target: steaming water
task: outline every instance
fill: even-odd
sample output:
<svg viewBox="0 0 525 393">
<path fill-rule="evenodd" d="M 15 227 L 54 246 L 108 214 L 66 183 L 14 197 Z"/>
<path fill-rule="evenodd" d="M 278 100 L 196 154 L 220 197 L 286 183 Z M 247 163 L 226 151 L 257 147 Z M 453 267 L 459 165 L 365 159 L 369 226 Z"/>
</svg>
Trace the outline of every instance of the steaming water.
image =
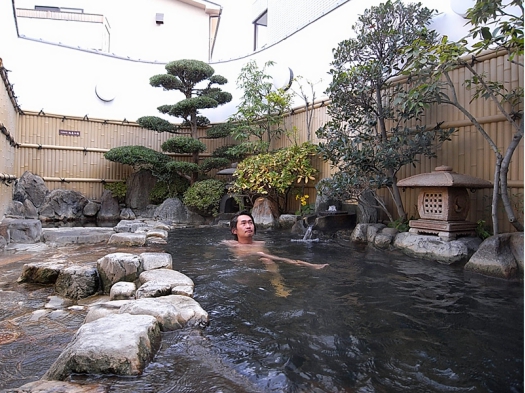
<svg viewBox="0 0 525 393">
<path fill-rule="evenodd" d="M 267 242 L 268 249 L 275 254 L 316 263 L 330 263 L 328 268 L 317 270 L 279 263 L 279 273 L 269 271 L 257 258 L 238 259 L 218 242 L 229 237 L 226 229 L 214 228 L 178 229 L 171 232 L 167 249 L 173 256 L 174 267 L 195 281 L 195 298 L 210 315 L 210 324 L 205 330 L 187 329 L 163 334 L 162 348 L 142 376 L 134 378 L 73 376 L 77 383 L 107 383 L 110 392 L 291 392 L 523 392 L 523 283 L 503 281 L 466 273 L 460 268 L 407 257 L 397 252 L 379 251 L 367 246 L 329 242 L 293 242 L 289 235 L 281 232 L 259 232 L 256 237 Z M 0 360 L 3 375 L 11 378 L 1 388 L 19 386 L 42 375 L 74 332 L 69 326 L 79 322 L 70 316 L 70 324 L 56 322 L 62 330 L 53 327 L 56 337 L 44 337 L 51 349 L 49 356 L 28 341 L 19 341 L 18 348 L 0 344 Z"/>
</svg>

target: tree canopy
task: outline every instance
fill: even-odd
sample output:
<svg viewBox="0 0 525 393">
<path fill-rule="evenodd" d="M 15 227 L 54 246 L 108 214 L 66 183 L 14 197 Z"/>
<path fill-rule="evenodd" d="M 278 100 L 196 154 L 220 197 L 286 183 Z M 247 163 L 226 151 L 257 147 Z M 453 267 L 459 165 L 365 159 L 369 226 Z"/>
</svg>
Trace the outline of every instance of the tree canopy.
<svg viewBox="0 0 525 393">
<path fill-rule="evenodd" d="M 237 149 L 243 149 L 248 153 L 268 153 L 272 140 L 281 136 L 285 131 L 283 121 L 290 108 L 292 94 L 287 92 L 283 89 L 276 89 L 273 85 L 272 79 L 267 70 L 276 63 L 267 61 L 261 69 L 256 62 L 252 60 L 243 66 L 237 80 L 237 87 L 244 92 L 237 107 L 237 112 L 228 119 L 232 126 L 232 136 L 236 139 L 241 141 L 241 145 Z"/>
<path fill-rule="evenodd" d="M 316 132 L 320 139 L 319 150 L 324 159 L 329 160 L 339 171 L 333 176 L 331 189 L 339 199 L 359 199 L 363 192 L 370 191 L 375 195 L 376 190 L 385 187 L 390 191 L 400 218 L 405 221 L 406 214 L 397 185 L 397 173 L 402 166 L 416 163 L 421 156 L 434 157 L 436 145 L 448 139 L 453 130 L 444 131 L 434 127 L 428 129 L 424 126 L 409 126 L 409 121 L 420 122 L 425 103 L 406 93 L 418 82 L 400 78 L 410 63 L 405 60 L 403 49 L 417 39 L 425 41 L 430 45 L 436 41 L 438 35 L 427 28 L 433 16 L 433 11 L 418 4 L 405 4 L 400 1 L 390 1 L 367 9 L 352 28 L 356 37 L 342 41 L 333 51 L 334 58 L 329 73 L 333 79 L 326 91 L 331 100 L 328 110 L 331 120 Z M 392 215 L 383 205 L 379 205 L 392 220 Z"/>
<path fill-rule="evenodd" d="M 209 64 L 196 60 L 185 59 L 170 62 L 165 66 L 166 74 L 153 75 L 150 79 L 150 85 L 154 87 L 160 87 L 168 91 L 178 91 L 184 95 L 184 99 L 173 104 L 162 105 L 157 108 L 160 113 L 180 118 L 182 122 L 181 126 L 174 126 L 166 120 L 155 116 L 140 117 L 137 121 L 142 127 L 160 132 L 179 132 L 182 125 L 189 126 L 191 136 L 177 136 L 165 142 L 162 149 L 168 152 L 192 154 L 193 165 L 189 166 L 185 164 L 170 164 L 170 168 L 193 182 L 198 178 L 199 153 L 205 152 L 205 145 L 198 140 L 197 130 L 198 126 L 205 126 L 210 123 L 208 118 L 199 114 L 201 110 L 215 108 L 231 101 L 232 95 L 218 87 L 227 83 L 227 79 L 219 75 L 215 75 L 215 70 Z M 192 169 L 191 175 L 186 171 Z M 224 129 L 221 135 L 225 135 Z"/>
<path fill-rule="evenodd" d="M 507 181 L 510 163 L 515 152 L 523 138 L 524 131 L 523 118 L 523 88 L 519 86 L 512 87 L 500 80 L 491 80 L 489 76 L 477 67 L 478 62 L 477 57 L 485 50 L 503 51 L 507 53 L 507 61 L 512 62 L 523 71 L 523 33 L 524 11 L 522 0 L 477 0 L 474 6 L 467 11 L 467 18 L 471 27 L 468 36 L 456 42 L 450 41 L 446 35 L 439 42 L 431 43 L 417 39 L 404 51 L 411 65 L 406 71 L 422 82 L 410 93 L 429 103 L 437 103 L 455 106 L 469 119 L 493 151 L 496 158 L 494 170 L 494 186 L 492 200 L 492 218 L 493 234 L 498 234 L 498 203 L 501 201 L 509 222 L 519 231 L 523 231 L 523 225 L 515 213 Z M 512 138 L 507 146 L 502 147 L 489 134 L 482 123 L 473 115 L 468 106 L 461 103 L 458 99 L 458 88 L 453 82 L 450 73 L 457 68 L 465 69 L 465 85 L 461 87 L 472 91 L 473 100 L 483 99 L 491 102 L 511 126 Z M 468 38 L 474 42 L 470 47 Z"/>
</svg>

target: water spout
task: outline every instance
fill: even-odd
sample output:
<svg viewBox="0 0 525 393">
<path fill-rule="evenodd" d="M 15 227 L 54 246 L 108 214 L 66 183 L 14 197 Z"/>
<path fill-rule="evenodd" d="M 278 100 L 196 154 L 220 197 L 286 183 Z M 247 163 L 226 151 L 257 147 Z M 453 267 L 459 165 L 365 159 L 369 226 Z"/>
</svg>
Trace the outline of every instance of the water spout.
<svg viewBox="0 0 525 393">
<path fill-rule="evenodd" d="M 313 225 L 309 225 L 304 235 L 302 240 L 305 241 L 310 240 L 312 235 L 313 227 Z"/>
<path fill-rule="evenodd" d="M 314 224 L 310 224 L 312 225 L 309 225 L 302 239 L 292 239 L 292 241 L 301 242 L 316 242 L 320 240 L 318 238 L 312 239 L 313 229 Z"/>
</svg>

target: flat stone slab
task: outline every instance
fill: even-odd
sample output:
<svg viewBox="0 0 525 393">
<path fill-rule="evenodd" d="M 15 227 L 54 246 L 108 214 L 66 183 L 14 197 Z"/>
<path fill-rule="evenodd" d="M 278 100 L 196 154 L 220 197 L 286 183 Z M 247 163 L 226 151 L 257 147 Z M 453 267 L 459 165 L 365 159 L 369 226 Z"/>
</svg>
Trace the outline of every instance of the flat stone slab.
<svg viewBox="0 0 525 393">
<path fill-rule="evenodd" d="M 44 380 L 64 380 L 73 373 L 88 374 L 111 374 L 131 376 L 140 375 L 146 366 L 153 358 L 160 346 L 161 336 L 159 325 L 156 319 L 150 315 L 133 315 L 123 313 L 119 314 L 112 314 L 81 326 L 71 341 L 42 378 Z"/>
<path fill-rule="evenodd" d="M 146 242 L 147 237 L 146 233 L 113 233 L 109 239 L 108 244 L 114 245 L 129 246 L 144 246 Z"/>
<path fill-rule="evenodd" d="M 46 251 L 50 249 L 50 246 L 44 243 L 24 244 L 26 243 L 9 243 L 5 248 L 6 251 L 22 251 L 38 253 L 38 252 L 42 252 Z"/>
<path fill-rule="evenodd" d="M 89 310 L 84 320 L 84 323 L 88 323 L 107 316 L 113 314 L 118 314 L 122 306 L 134 300 L 112 300 L 107 302 L 97 303 L 89 306 Z"/>
<path fill-rule="evenodd" d="M 143 269 L 145 271 L 162 268 L 171 269 L 172 267 L 172 258 L 171 254 L 167 253 L 156 253 L 147 252 L 139 254 L 142 259 Z"/>
<path fill-rule="evenodd" d="M 2 236 L 6 239 L 7 243 L 37 243 L 41 241 L 42 231 L 42 223 L 37 219 L 28 219 L 6 218 L 0 221 L 0 236 Z"/>
<path fill-rule="evenodd" d="M 474 241 L 478 240 L 478 246 L 481 239 L 465 238 L 461 238 L 457 240 L 449 241 L 443 240 L 436 236 L 415 235 L 407 232 L 397 234 L 394 241 L 394 246 L 407 254 L 427 259 L 434 260 L 440 263 L 447 264 L 466 262 L 473 253 L 472 249 Z"/>
<path fill-rule="evenodd" d="M 43 284 L 54 284 L 57 280 L 60 273 L 67 265 L 65 262 L 33 262 L 24 265 L 20 276 L 17 281 L 19 283 L 27 282 Z"/>
<path fill-rule="evenodd" d="M 143 298 L 128 302 L 120 308 L 120 313 L 127 313 L 135 315 L 148 315 L 153 316 L 158 320 L 161 331 L 169 331 L 179 329 L 188 326 L 193 326 L 204 327 L 208 325 L 209 319 L 208 314 L 200 305 L 200 304 L 190 297 L 177 295 L 170 295 L 154 298 Z"/>
<path fill-rule="evenodd" d="M 187 296 L 192 297 L 194 289 L 194 282 L 187 276 L 175 270 L 160 268 L 162 269 L 155 269 L 142 272 L 139 277 L 140 284 L 142 284 L 137 291 L 137 298 L 152 297 L 164 296 L 171 293 L 172 294 Z"/>
<path fill-rule="evenodd" d="M 97 261 L 97 267 L 102 287 L 103 292 L 109 294 L 112 285 L 120 281 L 134 282 L 139 276 L 141 268 L 141 259 L 138 255 L 127 253 L 111 253 L 113 254 L 108 254 Z"/>
<path fill-rule="evenodd" d="M 106 242 L 110 239 L 111 235 L 115 233 L 112 228 L 102 227 L 90 227 L 86 228 L 82 227 L 83 228 L 46 228 L 41 231 L 43 231 L 42 238 L 45 243 L 51 246 L 61 246 L 71 244 L 90 244 Z"/>
</svg>

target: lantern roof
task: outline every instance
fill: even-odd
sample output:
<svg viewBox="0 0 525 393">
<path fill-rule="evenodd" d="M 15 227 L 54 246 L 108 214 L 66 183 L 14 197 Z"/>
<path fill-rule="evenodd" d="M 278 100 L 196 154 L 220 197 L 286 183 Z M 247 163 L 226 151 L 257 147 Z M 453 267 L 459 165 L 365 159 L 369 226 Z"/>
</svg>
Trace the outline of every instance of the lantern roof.
<svg viewBox="0 0 525 393">
<path fill-rule="evenodd" d="M 430 173 L 425 173 L 412 176 L 401 180 L 397 182 L 397 187 L 462 187 L 470 189 L 488 188 L 492 188 L 493 184 L 489 181 L 464 174 L 455 173 L 450 166 L 443 165 L 435 168 L 435 170 Z"/>
</svg>

